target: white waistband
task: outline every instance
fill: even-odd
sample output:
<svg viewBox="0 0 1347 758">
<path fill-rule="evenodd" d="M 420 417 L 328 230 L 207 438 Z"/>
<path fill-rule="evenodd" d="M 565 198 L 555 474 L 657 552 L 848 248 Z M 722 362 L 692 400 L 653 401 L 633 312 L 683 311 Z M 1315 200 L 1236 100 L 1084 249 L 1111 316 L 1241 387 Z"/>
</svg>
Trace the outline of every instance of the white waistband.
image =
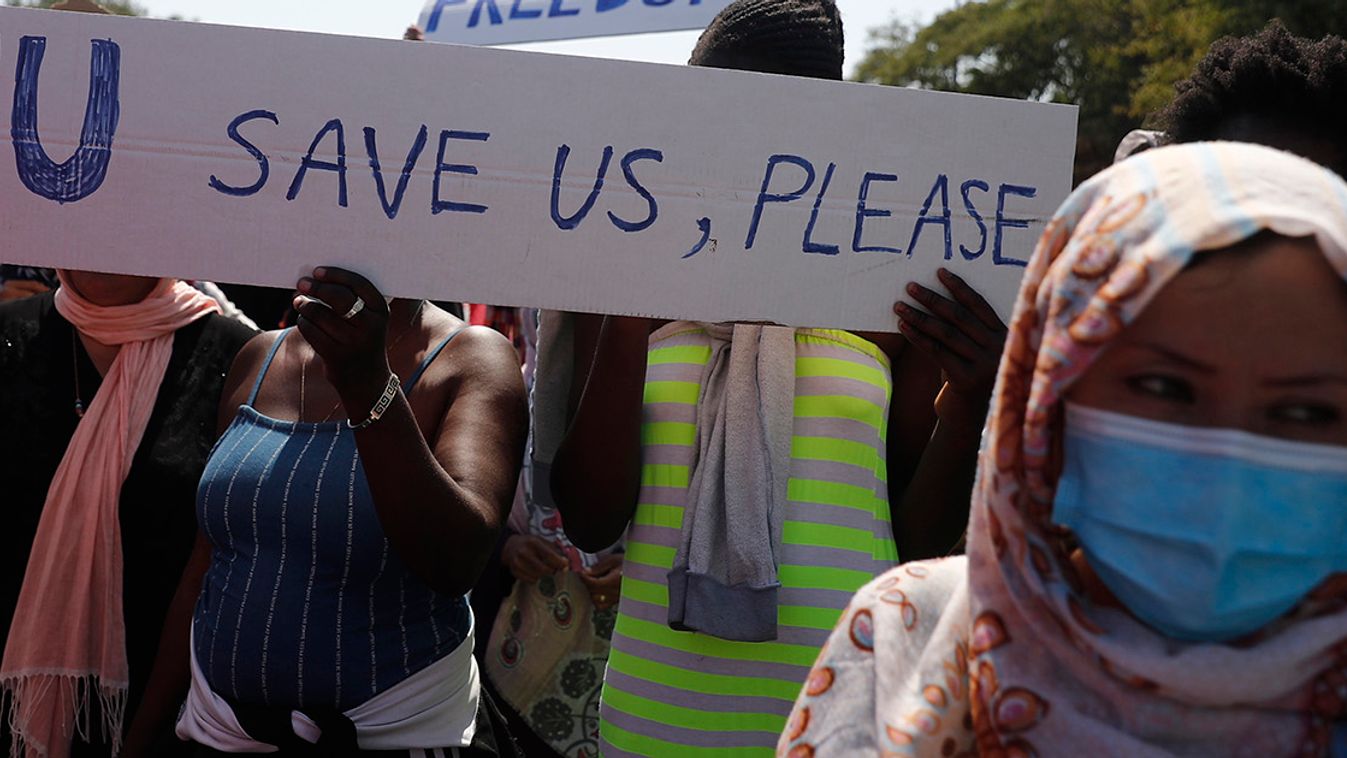
<svg viewBox="0 0 1347 758">
<path fill-rule="evenodd" d="M 468 746 L 474 737 L 480 690 L 478 668 L 472 653 L 474 645 L 473 629 L 454 651 L 383 692 L 344 713 L 355 725 L 359 749 L 368 750 L 393 750 Z M 273 753 L 276 747 L 253 739 L 244 731 L 227 702 L 211 690 L 197 662 L 193 644 L 191 662 L 191 686 L 176 726 L 177 736 L 223 752 Z M 296 735 L 316 744 L 322 731 L 300 711 L 292 711 L 291 720 Z"/>
</svg>

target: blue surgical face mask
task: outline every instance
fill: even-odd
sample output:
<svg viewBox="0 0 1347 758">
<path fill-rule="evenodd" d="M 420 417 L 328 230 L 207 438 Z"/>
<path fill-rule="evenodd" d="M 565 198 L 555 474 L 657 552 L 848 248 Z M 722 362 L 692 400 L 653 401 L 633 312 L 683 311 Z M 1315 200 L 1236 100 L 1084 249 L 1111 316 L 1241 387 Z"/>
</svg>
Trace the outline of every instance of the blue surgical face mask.
<svg viewBox="0 0 1347 758">
<path fill-rule="evenodd" d="M 1053 520 L 1073 530 L 1097 576 L 1136 617 L 1173 639 L 1221 643 L 1257 631 L 1296 607 L 1308 593 L 1333 574 L 1347 571 L 1347 448 L 1284 441 L 1237 431 L 1172 425 L 1067 404 L 1065 431 L 1065 465 L 1056 495 Z"/>
</svg>

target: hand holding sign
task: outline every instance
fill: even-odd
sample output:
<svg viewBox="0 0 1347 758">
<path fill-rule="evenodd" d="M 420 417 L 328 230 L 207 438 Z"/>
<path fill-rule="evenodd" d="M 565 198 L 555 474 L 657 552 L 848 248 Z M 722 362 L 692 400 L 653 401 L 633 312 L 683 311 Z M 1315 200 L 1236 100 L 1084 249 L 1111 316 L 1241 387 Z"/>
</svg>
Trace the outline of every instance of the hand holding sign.
<svg viewBox="0 0 1347 758">
<path fill-rule="evenodd" d="M 0 7 L 0 67 L 17 72 L 13 88 L 0 91 L 13 123 L 0 125 L 0 179 L 10 263 L 272 286 L 290 286 L 295 272 L 320 262 L 353 270 L 369 264 L 364 250 L 379 250 L 378 290 L 397 297 L 510 303 L 581 312 L 890 331 L 893 281 L 936 285 L 935 268 L 953 269 L 1005 316 L 1041 226 L 1070 189 L 1075 113 L 1065 106 L 710 69 L 649 65 L 387 40 L 370 40 Z M 631 1 L 602 15 L 670 13 L 693 4 Z M 804 106 L 830 114 L 826 131 L 801 116 Z M 594 8 L 595 0 L 565 0 L 557 9 Z M 446 2 L 446 14 L 474 6 Z"/>
<path fill-rule="evenodd" d="M 322 360 L 327 379 L 339 392 L 343 399 L 370 397 L 370 403 L 361 402 L 359 407 L 371 406 L 384 387 L 391 372 L 386 353 L 389 312 L 386 301 L 378 289 L 363 276 L 340 268 L 315 268 L 313 276 L 299 279 L 295 307 L 299 314 L 298 330 Z"/>
<path fill-rule="evenodd" d="M 985 414 L 1007 336 L 1007 328 L 987 300 L 959 277 L 946 269 L 940 269 L 937 276 L 953 296 L 952 300 L 916 283 L 908 284 L 907 293 L 930 312 L 924 312 L 900 301 L 893 308 L 900 318 L 899 330 L 910 343 L 927 354 L 941 367 L 947 383 L 936 404 L 941 418 L 948 421 L 952 415 L 971 416 L 980 420 Z"/>
</svg>

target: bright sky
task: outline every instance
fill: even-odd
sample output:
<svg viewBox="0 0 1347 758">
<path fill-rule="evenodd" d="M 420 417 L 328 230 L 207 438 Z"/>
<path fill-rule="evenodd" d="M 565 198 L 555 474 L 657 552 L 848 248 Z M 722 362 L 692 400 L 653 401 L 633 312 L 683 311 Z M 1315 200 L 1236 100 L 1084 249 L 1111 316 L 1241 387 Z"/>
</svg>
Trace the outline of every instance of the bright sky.
<svg viewBox="0 0 1347 758">
<path fill-rule="evenodd" d="M 379 37 L 399 37 L 407 26 L 415 22 L 423 5 L 423 0 L 219 0 L 207 3 L 200 0 L 139 0 L 154 16 L 178 15 L 188 19 L 214 23 Z M 520 45 L 520 49 L 643 61 L 684 64 L 698 36 L 697 31 Z M 893 18 L 928 21 L 941 11 L 955 4 L 954 0 L 838 0 L 847 30 L 847 64 L 849 70 L 859 62 L 868 44 L 868 30 L 883 25 Z"/>
</svg>

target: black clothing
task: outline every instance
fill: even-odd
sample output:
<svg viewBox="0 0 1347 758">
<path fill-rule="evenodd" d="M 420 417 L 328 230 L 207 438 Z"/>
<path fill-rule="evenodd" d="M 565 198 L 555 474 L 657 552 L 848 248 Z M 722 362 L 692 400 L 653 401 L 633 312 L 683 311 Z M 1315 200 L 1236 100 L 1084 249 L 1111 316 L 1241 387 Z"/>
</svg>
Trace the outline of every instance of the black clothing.
<svg viewBox="0 0 1347 758">
<path fill-rule="evenodd" d="M 293 324 L 292 311 L 292 302 L 296 292 L 288 289 L 219 283 L 218 285 L 231 302 L 264 330 L 280 329 Z"/>
<path fill-rule="evenodd" d="M 15 280 L 34 281 L 53 289 L 59 286 L 55 270 L 48 268 L 19 266 L 8 264 L 0 264 L 0 283 L 6 280 Z"/>
<path fill-rule="evenodd" d="M 174 336 L 173 351 L 148 426 L 121 491 L 120 516 L 124 580 L 124 612 L 130 680 L 127 726 L 143 693 L 158 647 L 165 615 L 193 546 L 197 529 L 194 505 L 197 486 L 216 435 L 218 408 L 225 378 L 235 357 L 254 332 L 235 321 L 213 314 L 179 330 Z M 0 532 L 0 644 L 7 637 L 49 485 L 76 429 L 74 367 L 78 364 L 81 401 L 89 407 L 102 379 L 79 343 L 74 327 L 57 312 L 52 293 L 0 305 L 0 487 L 4 504 L 4 525 Z M 107 750 L 77 743 L 73 755 L 107 755 Z M 0 750 L 7 750 L 9 737 L 0 732 Z"/>
</svg>

